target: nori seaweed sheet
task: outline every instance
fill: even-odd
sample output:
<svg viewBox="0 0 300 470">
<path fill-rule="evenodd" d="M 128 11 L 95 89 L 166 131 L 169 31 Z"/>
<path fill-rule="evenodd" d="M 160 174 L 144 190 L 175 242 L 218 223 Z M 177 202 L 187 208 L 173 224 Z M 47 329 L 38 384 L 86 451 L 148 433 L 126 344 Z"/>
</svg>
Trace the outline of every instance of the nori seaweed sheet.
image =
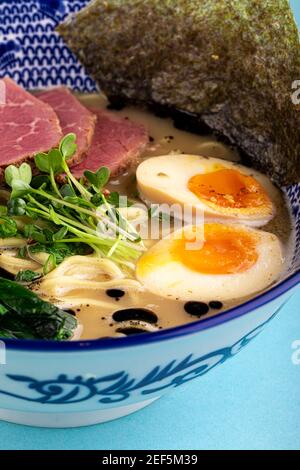
<svg viewBox="0 0 300 470">
<path fill-rule="evenodd" d="M 78 14 L 58 27 L 59 32 L 109 98 L 120 98 L 128 102 L 149 104 L 154 103 L 172 110 L 179 110 L 188 114 L 190 119 L 204 123 L 212 130 L 240 148 L 254 166 L 268 174 L 279 184 L 286 184 L 300 181 L 300 112 L 291 100 L 292 81 L 300 79 L 300 62 L 299 35 L 288 0 L 95 0 Z"/>
</svg>

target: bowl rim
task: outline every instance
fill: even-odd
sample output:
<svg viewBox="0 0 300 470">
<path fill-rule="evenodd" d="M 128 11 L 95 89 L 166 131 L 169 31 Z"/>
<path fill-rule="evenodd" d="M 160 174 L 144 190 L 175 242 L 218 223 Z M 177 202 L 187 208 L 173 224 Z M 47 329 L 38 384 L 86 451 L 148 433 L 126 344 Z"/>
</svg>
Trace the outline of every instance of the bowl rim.
<svg viewBox="0 0 300 470">
<path fill-rule="evenodd" d="M 242 304 L 220 313 L 212 317 L 183 325 L 155 332 L 147 333 L 121 338 L 114 338 L 90 340 L 65 341 L 61 342 L 40 340 L 24 340 L 0 339 L 8 350 L 14 350 L 47 352 L 85 352 L 129 348 L 137 346 L 144 346 L 150 344 L 168 340 L 176 339 L 215 327 L 219 326 L 232 320 L 238 319 L 254 310 L 267 305 L 291 290 L 300 284 L 300 267 L 297 271 L 284 280 L 267 291 L 247 301 Z"/>
</svg>

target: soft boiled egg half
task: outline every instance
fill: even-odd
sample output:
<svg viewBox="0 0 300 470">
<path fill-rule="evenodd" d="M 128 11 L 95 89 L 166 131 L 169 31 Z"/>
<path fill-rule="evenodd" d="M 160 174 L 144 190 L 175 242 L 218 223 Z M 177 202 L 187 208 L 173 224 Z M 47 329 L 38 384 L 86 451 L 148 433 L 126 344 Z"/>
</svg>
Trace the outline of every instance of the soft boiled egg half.
<svg viewBox="0 0 300 470">
<path fill-rule="evenodd" d="M 242 298 L 261 291 L 269 286 L 278 279 L 283 266 L 283 256 L 280 242 L 274 234 L 235 224 L 208 223 L 201 227 L 189 226 L 176 231 L 166 238 L 161 240 L 139 259 L 136 272 L 138 280 L 151 292 L 164 297 L 186 301 L 200 300 L 206 302 L 213 300 L 227 301 Z"/>
<path fill-rule="evenodd" d="M 178 204 L 182 207 L 189 208 L 194 212 L 198 210 L 203 212 L 205 217 L 215 221 L 222 221 L 226 219 L 233 222 L 259 227 L 268 223 L 275 214 L 275 209 L 271 199 L 272 195 L 276 190 L 266 177 L 251 169 L 229 161 L 192 155 L 168 155 L 148 159 L 139 165 L 136 175 L 140 197 L 148 204 L 152 203 L 159 204 Z"/>
</svg>

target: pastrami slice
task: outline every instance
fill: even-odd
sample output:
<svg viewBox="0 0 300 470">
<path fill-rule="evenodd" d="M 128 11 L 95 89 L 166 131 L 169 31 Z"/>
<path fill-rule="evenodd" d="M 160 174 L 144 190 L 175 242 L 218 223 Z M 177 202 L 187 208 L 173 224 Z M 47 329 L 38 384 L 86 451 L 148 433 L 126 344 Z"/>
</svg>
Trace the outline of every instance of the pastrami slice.
<svg viewBox="0 0 300 470">
<path fill-rule="evenodd" d="M 106 166 L 111 170 L 112 176 L 116 176 L 133 164 L 145 149 L 149 141 L 148 132 L 144 126 L 136 123 L 105 110 L 93 110 L 97 117 L 94 136 L 91 146 L 86 159 L 80 164 L 72 168 L 72 172 L 75 177 L 80 178 L 83 174 L 85 170 L 96 171 L 102 166 Z"/>
<path fill-rule="evenodd" d="M 59 119 L 63 134 L 74 133 L 76 134 L 77 152 L 68 162 L 69 165 L 74 165 L 79 163 L 86 157 L 92 141 L 94 133 L 96 118 L 95 114 L 91 112 L 79 102 L 77 98 L 65 87 L 59 87 L 38 94 L 38 98 L 52 107 Z"/>
<path fill-rule="evenodd" d="M 38 152 L 45 152 L 58 145 L 63 136 L 58 117 L 51 107 L 26 91 L 9 78 L 5 78 L 0 81 L 1 88 L 4 92 L 5 99 L 0 104 L 0 146 L 1 150 L 0 157 L 0 167 L 5 167 L 11 164 L 18 164 L 23 161 L 32 159 Z"/>
</svg>

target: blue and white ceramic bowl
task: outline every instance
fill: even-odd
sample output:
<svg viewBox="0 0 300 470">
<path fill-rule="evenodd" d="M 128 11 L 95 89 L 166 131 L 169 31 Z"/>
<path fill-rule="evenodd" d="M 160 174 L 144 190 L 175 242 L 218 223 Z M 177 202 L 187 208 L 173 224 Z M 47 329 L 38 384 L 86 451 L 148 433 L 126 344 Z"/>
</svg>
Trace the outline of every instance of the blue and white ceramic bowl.
<svg viewBox="0 0 300 470">
<path fill-rule="evenodd" d="M 6 342 L 6 365 L 0 365 L 0 419 L 36 426 L 59 427 L 83 426 L 102 422 L 124 416 L 146 406 L 174 388 L 203 375 L 232 357 L 254 339 L 283 306 L 300 284 L 300 185 L 284 188 L 296 226 L 295 250 L 288 277 L 266 293 L 238 307 L 210 319 L 155 333 L 115 340 L 87 341 L 58 344 L 54 343 L 10 341 Z M 88 0 L 0 0 L 0 76 L 9 75 L 27 89 L 42 88 L 63 84 L 80 91 L 95 91 L 95 85 L 57 35 L 53 32 L 55 25 L 67 15 L 78 10 L 86 4 Z M 4 362 L 5 352 L 0 347 L 0 362 Z"/>
</svg>

